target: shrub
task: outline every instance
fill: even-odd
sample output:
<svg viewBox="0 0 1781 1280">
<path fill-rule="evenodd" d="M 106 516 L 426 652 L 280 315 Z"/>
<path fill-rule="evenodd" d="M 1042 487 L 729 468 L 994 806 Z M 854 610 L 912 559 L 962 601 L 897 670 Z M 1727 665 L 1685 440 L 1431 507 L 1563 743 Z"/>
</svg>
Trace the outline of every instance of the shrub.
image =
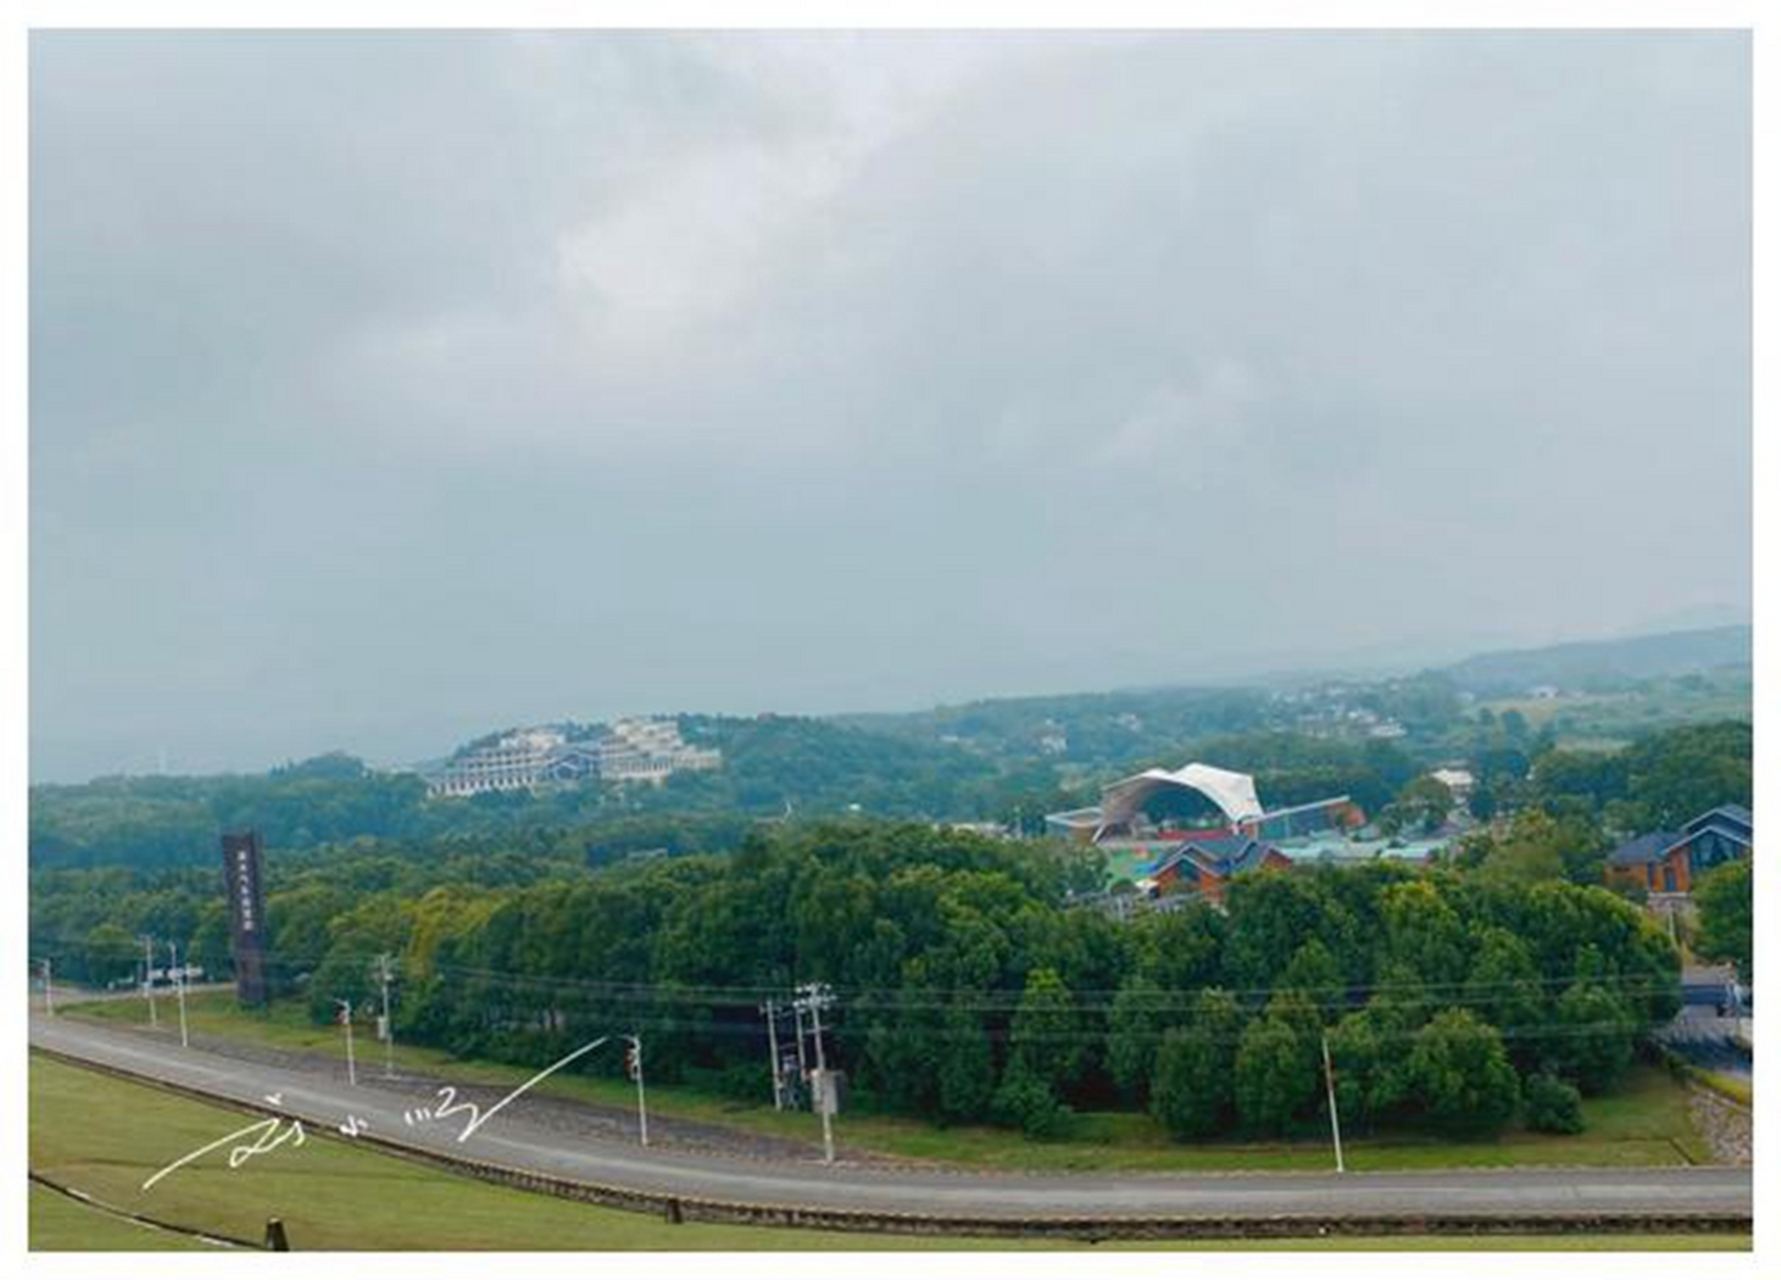
<svg viewBox="0 0 1781 1280">
<path fill-rule="evenodd" d="M 1005 1123 L 1018 1125 L 1027 1137 L 1041 1140 L 1060 1136 L 1068 1126 L 1069 1110 L 1059 1103 L 1052 1089 L 1045 1080 L 1020 1066 L 1017 1061 L 1006 1074 L 994 1097 L 993 1108 L 998 1119 Z"/>
<path fill-rule="evenodd" d="M 1265 1016 L 1252 1021 L 1242 1035 L 1235 1066 L 1235 1100 L 1240 1117 L 1252 1132 L 1275 1135 L 1286 1131 L 1296 1117 L 1316 1102 L 1318 1077 L 1316 1042 L 1308 1043 L 1285 1017 Z"/>
<path fill-rule="evenodd" d="M 1550 1074 L 1540 1073 L 1531 1076 L 1525 1081 L 1524 1098 L 1524 1120 L 1527 1128 L 1540 1132 L 1560 1134 L 1579 1134 L 1584 1127 L 1580 1103 L 1581 1095 L 1575 1087 Z"/>
<path fill-rule="evenodd" d="M 1414 1102 L 1434 1125 L 1454 1131 L 1491 1132 L 1501 1128 L 1514 1115 L 1519 1098 L 1519 1082 L 1496 1029 L 1462 1009 L 1447 1009 L 1416 1034 L 1406 1068 Z"/>
<path fill-rule="evenodd" d="M 1554 1073 L 1577 1084 L 1583 1092 L 1593 1095 L 1603 1093 L 1616 1084 L 1632 1060 L 1637 1023 L 1622 1001 L 1604 987 L 1580 982 L 1567 989 L 1554 1006 L 1556 1028 L 1548 1047 L 1548 1060 Z"/>
<path fill-rule="evenodd" d="M 1151 1111 L 1177 1139 L 1204 1136 L 1223 1128 L 1229 1121 L 1232 1106 L 1237 1036 L 1241 1027 L 1241 1015 L 1232 997 L 1218 989 L 1208 989 L 1198 996 L 1190 1025 L 1169 1030 L 1157 1054 L 1150 1092 Z"/>
</svg>

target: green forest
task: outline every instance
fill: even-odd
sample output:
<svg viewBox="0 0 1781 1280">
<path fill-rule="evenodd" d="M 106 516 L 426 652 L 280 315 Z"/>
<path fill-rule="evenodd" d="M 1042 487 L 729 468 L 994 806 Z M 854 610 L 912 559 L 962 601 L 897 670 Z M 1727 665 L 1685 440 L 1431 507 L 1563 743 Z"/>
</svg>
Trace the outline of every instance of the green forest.
<svg viewBox="0 0 1781 1280">
<path fill-rule="evenodd" d="M 649 1036 L 653 1072 L 757 1097 L 768 1088 L 760 1002 L 813 979 L 836 988 L 831 1047 L 860 1105 L 951 1120 L 994 1118 L 1040 1137 L 1058 1130 L 1072 1107 L 1147 1106 L 1178 1135 L 1291 1133 L 1319 1115 L 1322 1037 L 1339 1069 L 1347 1122 L 1491 1131 L 1510 1123 L 1573 1125 L 1577 1092 L 1608 1090 L 1631 1061 L 1640 1033 L 1677 1009 L 1679 960 L 1672 944 L 1637 907 L 1601 888 L 1451 870 L 1422 873 L 1389 867 L 1259 874 L 1234 884 L 1225 914 L 1198 903 L 1121 922 L 1070 901 L 1099 875 L 1091 856 L 1052 843 L 1000 841 L 908 824 L 819 824 L 752 833 L 735 854 L 660 860 L 593 871 L 551 853 L 468 856 L 455 866 L 389 856 L 334 856 L 282 867 L 270 903 L 275 973 L 321 1022 L 342 998 L 370 1004 L 374 955 L 398 955 L 397 1035 L 465 1055 L 542 1065 L 588 1037 L 620 1027 Z M 54 912 L 39 913 L 40 944 L 80 931 L 81 909 L 107 904 L 67 962 L 93 981 L 129 978 L 137 954 L 133 927 L 187 939 L 199 963 L 227 968 L 225 927 L 217 901 L 180 872 L 154 889 L 117 883 L 123 872 L 60 872 Z"/>
<path fill-rule="evenodd" d="M 1107 778 L 1184 754 L 1255 772 L 1261 791 L 1283 805 L 1349 790 L 1363 806 L 1381 805 L 1420 770 L 1411 756 L 1387 743 L 1350 744 L 1275 731 L 1194 740 L 1165 756 L 1138 757 L 1097 773 L 1075 774 L 1033 761 L 1001 764 L 952 744 L 927 744 L 812 718 L 721 719 L 685 717 L 688 737 L 724 750 L 725 767 L 712 772 L 676 774 L 659 786 L 572 786 L 430 801 L 419 775 L 373 771 L 349 755 L 328 755 L 256 775 L 106 778 L 84 784 L 33 787 L 30 796 L 30 859 L 33 867 L 172 867 L 213 862 L 217 831 L 255 827 L 270 848 L 309 849 L 361 840 L 397 841 L 526 836 L 542 831 L 577 831 L 614 854 L 647 849 L 729 849 L 755 820 L 862 814 L 884 819 L 994 820 L 1037 834 L 1045 813 L 1092 801 Z"/>
<path fill-rule="evenodd" d="M 1430 867 L 1298 868 L 1237 877 L 1222 910 L 1192 900 L 1118 920 L 1101 909 L 1107 872 L 1098 849 L 1042 839 L 993 839 L 930 821 L 850 812 L 857 779 L 878 757 L 837 753 L 806 791 L 831 797 L 802 811 L 776 792 L 823 738 L 793 720 L 761 730 L 786 748 L 727 779 L 720 797 L 663 787 L 640 804 L 558 812 L 550 795 L 512 806 L 504 821 L 457 823 L 468 802 L 437 805 L 413 794 L 412 783 L 334 756 L 256 778 L 134 780 L 32 797 L 31 950 L 65 979 L 102 985 L 134 982 L 144 935 L 173 944 L 216 978 L 231 966 L 215 839 L 222 826 L 253 825 L 265 832 L 274 975 L 283 994 L 325 1021 L 339 999 L 370 1001 L 374 956 L 397 955 L 396 1034 L 461 1055 L 538 1065 L 607 1030 L 646 1034 L 655 1075 L 755 1098 L 769 1089 L 761 1003 L 814 980 L 835 988 L 831 1048 L 857 1106 L 950 1122 L 988 1118 L 1041 1137 L 1061 1131 L 1073 1109 L 1146 1108 L 1179 1137 L 1295 1134 L 1324 1113 L 1322 1055 L 1327 1045 L 1346 1124 L 1431 1131 L 1575 1127 L 1580 1095 L 1613 1089 L 1649 1030 L 1678 1008 L 1680 954 L 1636 901 L 1602 887 L 1603 856 L 1617 838 L 1750 796 L 1750 725 L 1740 721 L 1669 729 L 1616 752 L 1570 751 L 1500 724 L 1482 727 L 1476 826 Z M 1386 811 L 1423 802 L 1421 768 L 1402 748 L 1264 731 L 1217 740 L 1220 761 L 1254 770 L 1263 793 L 1284 802 L 1343 789 Z M 1703 890 L 1708 947 L 1749 967 L 1748 867 Z M 1000 775 L 1006 805 L 1044 811 L 1028 780 Z M 149 813 L 166 817 L 162 844 L 141 842 Z"/>
</svg>

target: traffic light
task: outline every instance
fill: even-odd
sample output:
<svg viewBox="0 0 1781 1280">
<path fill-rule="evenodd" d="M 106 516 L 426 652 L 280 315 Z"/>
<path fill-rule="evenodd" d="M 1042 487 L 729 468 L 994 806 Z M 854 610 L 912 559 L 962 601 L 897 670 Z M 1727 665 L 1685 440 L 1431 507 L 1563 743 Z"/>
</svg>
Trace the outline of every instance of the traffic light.
<svg viewBox="0 0 1781 1280">
<path fill-rule="evenodd" d="M 630 1080 L 635 1081 L 639 1079 L 641 1074 L 639 1045 L 633 1040 L 627 1046 L 625 1053 L 625 1068 L 627 1076 Z"/>
</svg>

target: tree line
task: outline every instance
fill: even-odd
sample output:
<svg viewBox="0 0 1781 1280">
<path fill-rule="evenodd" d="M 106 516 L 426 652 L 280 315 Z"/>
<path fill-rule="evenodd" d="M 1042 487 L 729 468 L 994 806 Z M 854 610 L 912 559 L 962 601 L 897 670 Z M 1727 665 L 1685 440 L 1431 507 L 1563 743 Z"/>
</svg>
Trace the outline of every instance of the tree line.
<svg viewBox="0 0 1781 1280">
<path fill-rule="evenodd" d="M 1630 1063 L 1641 1033 L 1679 1008 L 1679 959 L 1671 942 L 1639 909 L 1601 888 L 1382 867 L 1262 873 L 1235 882 L 1224 914 L 1200 903 L 1120 922 L 1071 899 L 1099 880 L 1094 858 L 1063 846 L 996 841 L 911 826 L 820 824 L 751 835 L 731 858 L 689 859 L 479 897 L 437 892 L 415 901 L 363 905 L 339 921 L 309 989 L 314 1014 L 325 1018 L 335 998 L 370 998 L 368 956 L 384 948 L 402 954 L 407 983 L 398 1024 L 406 1035 L 467 1055 L 546 1063 L 588 1035 L 623 1025 L 651 1036 L 655 1070 L 760 1097 L 769 1089 L 760 1001 L 812 979 L 835 988 L 832 1052 L 865 1105 L 952 1122 L 995 1120 L 1041 1135 L 1063 1130 L 1073 1109 L 1146 1106 L 1180 1136 L 1290 1133 L 1317 1122 L 1323 1107 L 1321 1059 L 1326 1040 L 1346 1121 L 1362 1130 L 1379 1124 L 1491 1132 L 1517 1120 L 1559 1128 L 1578 1124 L 1577 1095 L 1610 1090 Z"/>
<path fill-rule="evenodd" d="M 1156 762 L 1174 766 L 1197 757 L 1254 772 L 1263 794 L 1283 805 L 1348 791 L 1368 810 L 1384 803 L 1419 770 L 1414 760 L 1387 744 L 1347 745 L 1284 733 L 1260 733 L 1188 741 L 1166 756 L 1135 758 L 1104 776 L 1067 776 L 1054 762 L 994 760 L 955 744 L 919 742 L 838 722 L 786 716 L 743 718 L 685 716 L 680 719 L 689 739 L 724 751 L 723 769 L 674 775 L 660 785 L 573 785 L 431 800 L 419 775 L 376 771 L 351 756 L 332 754 L 254 775 L 105 778 L 81 785 L 36 785 L 29 797 L 29 858 L 32 868 L 106 867 L 167 868 L 210 863 L 219 830 L 255 827 L 269 848 L 306 850 L 363 840 L 421 842 L 460 837 L 524 837 L 541 831 L 579 835 L 607 861 L 638 851 L 729 850 L 757 820 L 861 813 L 880 818 L 998 821 L 1037 834 L 1045 813 L 1093 802 L 1103 780 Z"/>
<path fill-rule="evenodd" d="M 632 861 L 593 870 L 575 852 L 461 853 L 457 860 L 337 850 L 309 861 L 274 857 L 269 905 L 275 973 L 318 1021 L 333 1017 L 334 1000 L 373 1001 L 372 957 L 398 955 L 397 1035 L 459 1054 L 543 1065 L 592 1035 L 620 1029 L 647 1036 L 653 1073 L 759 1098 L 770 1088 L 760 1003 L 808 980 L 834 987 L 830 1049 L 859 1105 L 950 1122 L 994 1120 L 1041 1136 L 1066 1129 L 1072 1110 L 1145 1107 L 1183 1139 L 1224 1133 L 1291 1134 L 1322 1122 L 1326 1044 L 1345 1126 L 1490 1131 L 1518 1122 L 1560 1128 L 1579 1124 L 1578 1095 L 1613 1088 L 1645 1030 L 1679 1007 L 1679 959 L 1669 939 L 1636 907 L 1598 886 L 1386 865 L 1263 873 L 1235 881 L 1224 913 L 1197 903 L 1119 921 L 1084 903 L 1102 875 L 1095 851 L 1053 843 L 994 840 L 919 824 L 812 822 L 753 829 L 732 855 Z M 86 927 L 114 931 L 88 961 L 129 974 L 123 941 L 156 924 L 220 970 L 226 965 L 226 928 L 214 879 L 127 883 L 128 872 L 58 872 L 34 886 L 33 947 Z"/>
</svg>

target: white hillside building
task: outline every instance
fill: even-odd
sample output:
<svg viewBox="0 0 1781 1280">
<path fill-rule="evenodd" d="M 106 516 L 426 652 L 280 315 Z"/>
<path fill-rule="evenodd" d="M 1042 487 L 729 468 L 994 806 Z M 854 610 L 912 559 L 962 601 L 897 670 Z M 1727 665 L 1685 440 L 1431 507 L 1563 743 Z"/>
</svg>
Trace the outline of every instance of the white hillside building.
<svg viewBox="0 0 1781 1280">
<path fill-rule="evenodd" d="M 661 782 L 676 772 L 710 770 L 721 768 L 722 758 L 720 751 L 695 747 L 685 742 L 674 719 L 634 719 L 618 721 L 599 745 L 599 774 L 603 782 Z"/>
<path fill-rule="evenodd" d="M 494 742 L 455 759 L 429 781 L 429 794 L 433 796 L 468 796 L 490 792 L 530 789 L 546 779 L 547 773 L 566 744 L 565 736 L 559 731 L 546 728 L 529 728 L 507 733 Z"/>
<path fill-rule="evenodd" d="M 596 741 L 571 742 L 558 728 L 538 727 L 514 730 L 485 745 L 456 757 L 428 779 L 430 797 L 464 797 L 487 793 L 534 789 L 547 784 L 572 784 L 596 777 L 603 781 L 660 783 L 678 771 L 719 769 L 723 760 L 719 751 L 694 747 L 684 741 L 673 719 L 632 719 L 619 721 Z"/>
</svg>

